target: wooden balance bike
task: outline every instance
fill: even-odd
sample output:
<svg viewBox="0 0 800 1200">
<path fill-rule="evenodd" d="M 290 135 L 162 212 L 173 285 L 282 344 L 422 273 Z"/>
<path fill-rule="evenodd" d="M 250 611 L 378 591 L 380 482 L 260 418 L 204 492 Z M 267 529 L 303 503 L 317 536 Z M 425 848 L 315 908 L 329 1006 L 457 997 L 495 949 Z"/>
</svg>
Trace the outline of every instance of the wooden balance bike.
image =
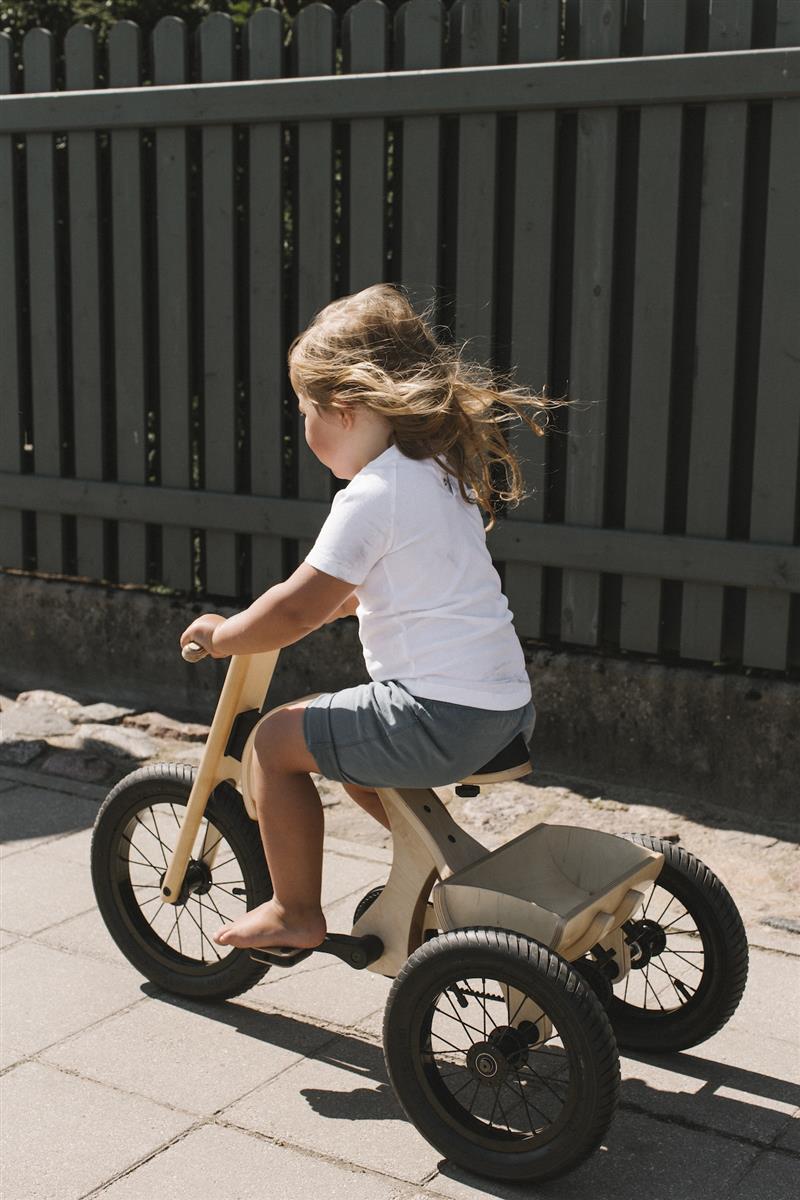
<svg viewBox="0 0 800 1200">
<path fill-rule="evenodd" d="M 249 782 L 256 729 L 267 716 L 266 697 L 279 651 L 231 657 L 200 765 L 157 764 L 134 770 L 113 788 L 99 811 L 92 838 L 92 877 L 99 908 L 112 937 L 128 960 L 153 983 L 180 995 L 206 1000 L 231 998 L 254 985 L 272 968 L 288 968 L 314 953 L 332 954 L 355 969 L 367 969 L 393 979 L 382 1028 L 388 1075 L 404 1111 L 423 1136 L 448 1159 L 480 1175 L 498 1179 L 538 1181 L 568 1172 L 598 1146 L 612 1119 L 619 1091 L 618 1046 L 653 1052 L 681 1050 L 708 1038 L 730 1018 L 744 990 L 748 947 L 739 913 L 724 886 L 703 864 L 671 841 L 633 834 L 621 837 L 585 828 L 540 824 L 491 852 L 456 824 L 433 789 L 377 787 L 391 825 L 393 860 L 387 883 L 364 896 L 355 909 L 351 933 L 331 933 L 313 950 L 254 951 L 215 945 L 211 932 L 273 895 Z M 519 736 L 489 763 L 456 785 L 474 795 L 483 784 L 523 777 L 532 770 L 524 738 Z M 198 661 L 206 652 L 192 642 L 181 651 L 186 661 Z"/>
</svg>

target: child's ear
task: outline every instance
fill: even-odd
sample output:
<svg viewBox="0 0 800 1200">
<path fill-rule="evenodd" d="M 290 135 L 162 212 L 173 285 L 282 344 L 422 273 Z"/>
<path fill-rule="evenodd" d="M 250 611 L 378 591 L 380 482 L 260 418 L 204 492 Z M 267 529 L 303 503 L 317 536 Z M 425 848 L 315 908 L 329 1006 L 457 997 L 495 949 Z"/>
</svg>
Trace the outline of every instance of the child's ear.
<svg viewBox="0 0 800 1200">
<path fill-rule="evenodd" d="M 337 410 L 340 414 L 343 426 L 348 429 L 351 428 L 355 421 L 355 409 L 353 404 L 347 401 L 343 401 L 340 408 Z"/>
</svg>

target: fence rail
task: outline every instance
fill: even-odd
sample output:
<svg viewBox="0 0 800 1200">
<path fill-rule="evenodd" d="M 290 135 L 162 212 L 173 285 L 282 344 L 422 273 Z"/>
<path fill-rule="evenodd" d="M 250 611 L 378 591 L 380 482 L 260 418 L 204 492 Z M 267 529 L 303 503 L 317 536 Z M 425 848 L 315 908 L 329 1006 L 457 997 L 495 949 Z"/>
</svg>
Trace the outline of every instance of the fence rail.
<svg viewBox="0 0 800 1200">
<path fill-rule="evenodd" d="M 287 343 L 327 301 L 382 279 L 403 281 L 419 306 L 433 297 L 440 327 L 475 356 L 533 386 L 579 399 L 544 441 L 513 431 L 532 496 L 504 515 L 488 540 L 522 638 L 780 670 L 800 668 L 800 517 L 797 512 L 800 417 L 800 240 L 795 229 L 800 186 L 800 5 L 794 0 L 596 0 L 511 0 L 505 9 L 491 0 L 411 0 L 391 19 L 381 0 L 360 0 L 339 23 L 330 7 L 316 3 L 298 13 L 287 49 L 279 12 L 262 8 L 237 32 L 229 17 L 212 13 L 191 37 L 181 20 L 164 16 L 149 37 L 129 21 L 114 26 L 101 56 L 90 29 L 76 24 L 66 37 L 58 86 L 55 41 L 45 29 L 25 35 L 18 74 L 11 42 L 0 35 L 0 273 L 11 303 L 0 306 L 0 561 L 4 566 L 163 586 L 243 601 L 287 574 L 312 543 L 337 484 L 303 443 L 286 372 Z"/>
</svg>

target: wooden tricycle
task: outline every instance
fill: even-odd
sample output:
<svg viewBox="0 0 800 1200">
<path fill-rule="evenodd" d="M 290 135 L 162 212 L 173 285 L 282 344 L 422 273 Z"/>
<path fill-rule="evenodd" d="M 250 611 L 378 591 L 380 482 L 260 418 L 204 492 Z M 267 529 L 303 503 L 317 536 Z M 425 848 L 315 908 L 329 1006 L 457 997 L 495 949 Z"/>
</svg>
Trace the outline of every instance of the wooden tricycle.
<svg viewBox="0 0 800 1200">
<path fill-rule="evenodd" d="M 330 933 L 315 950 L 249 950 L 216 945 L 210 934 L 273 894 L 249 783 L 256 728 L 267 715 L 266 697 L 279 651 L 232 656 L 199 768 L 171 762 L 136 769 L 114 786 L 99 811 L 91 844 L 92 877 L 100 913 L 123 955 L 152 982 L 175 994 L 206 1000 L 231 998 L 256 984 L 269 969 L 290 967 L 313 953 L 330 953 L 355 969 L 368 969 L 393 979 L 384 1014 L 383 1045 L 389 1079 L 408 1118 L 434 1147 L 458 1165 L 488 1178 L 538 1181 L 568 1172 L 598 1146 L 614 1115 L 619 1089 L 618 1046 L 653 1052 L 681 1050 L 709 1037 L 729 1019 L 739 1002 L 747 976 L 747 944 L 740 916 L 725 887 L 701 862 L 669 840 L 541 823 L 491 852 L 455 823 L 433 789 L 377 787 L 390 822 L 394 856 L 387 882 L 361 898 L 349 933 Z M 521 734 L 484 766 L 454 785 L 472 795 L 484 784 L 521 778 L 533 769 Z M 206 655 L 192 642 L 182 650 L 188 662 Z"/>
</svg>

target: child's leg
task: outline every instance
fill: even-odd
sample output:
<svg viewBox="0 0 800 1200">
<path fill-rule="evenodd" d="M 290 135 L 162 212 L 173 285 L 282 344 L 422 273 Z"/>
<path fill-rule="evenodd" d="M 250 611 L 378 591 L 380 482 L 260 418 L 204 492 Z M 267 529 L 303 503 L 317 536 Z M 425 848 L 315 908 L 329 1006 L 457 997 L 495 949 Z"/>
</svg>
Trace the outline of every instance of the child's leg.
<svg viewBox="0 0 800 1200">
<path fill-rule="evenodd" d="M 263 721 L 256 734 L 251 776 L 258 821 L 274 891 L 273 899 L 249 911 L 240 919 L 221 928 L 213 937 L 218 944 L 245 947 L 290 946 L 300 948 L 320 945 L 326 933 L 326 921 L 320 905 L 324 822 L 320 798 L 309 772 L 318 772 L 318 767 L 306 744 L 303 732 L 303 702 L 277 712 Z"/>
<path fill-rule="evenodd" d="M 376 790 L 364 788 L 353 784 L 343 783 L 342 785 L 349 795 L 376 820 L 382 824 L 387 830 L 391 828 L 386 812 Z"/>
</svg>

